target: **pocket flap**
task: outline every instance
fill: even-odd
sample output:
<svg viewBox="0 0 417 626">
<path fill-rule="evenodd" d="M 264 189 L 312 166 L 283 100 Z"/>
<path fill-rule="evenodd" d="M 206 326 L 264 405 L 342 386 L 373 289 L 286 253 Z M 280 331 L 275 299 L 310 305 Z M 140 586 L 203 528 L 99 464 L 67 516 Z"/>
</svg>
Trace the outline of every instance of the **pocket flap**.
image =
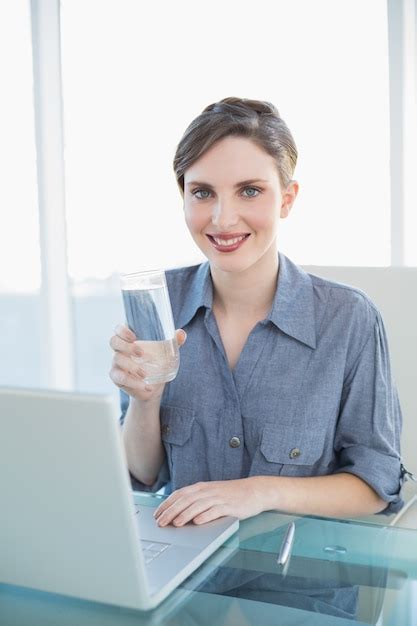
<svg viewBox="0 0 417 626">
<path fill-rule="evenodd" d="M 322 456 L 324 447 L 325 439 L 324 435 L 321 431 L 309 432 L 302 432 L 302 430 L 294 427 L 287 427 L 281 429 L 275 424 L 267 424 L 264 428 L 260 448 L 263 455 L 270 462 L 288 465 L 313 465 Z"/>
<path fill-rule="evenodd" d="M 192 428 L 195 417 L 195 411 L 190 409 L 164 405 L 160 408 L 161 436 L 163 441 L 171 444 L 182 445 L 190 438 Z"/>
</svg>

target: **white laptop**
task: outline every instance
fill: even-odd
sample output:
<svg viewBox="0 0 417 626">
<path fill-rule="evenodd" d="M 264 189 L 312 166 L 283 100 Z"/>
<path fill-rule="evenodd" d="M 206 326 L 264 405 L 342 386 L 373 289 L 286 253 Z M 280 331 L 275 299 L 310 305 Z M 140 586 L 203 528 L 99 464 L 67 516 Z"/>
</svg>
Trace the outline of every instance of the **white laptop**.
<svg viewBox="0 0 417 626">
<path fill-rule="evenodd" d="M 0 388 L 0 582 L 29 587 L 95 601 L 143 610 L 155 607 L 238 529 L 238 519 L 228 517 L 200 526 L 190 524 L 182 528 L 158 527 L 153 517 L 153 507 L 135 505 L 125 461 L 118 420 L 119 409 L 114 398 L 103 396 L 39 390 Z"/>
</svg>

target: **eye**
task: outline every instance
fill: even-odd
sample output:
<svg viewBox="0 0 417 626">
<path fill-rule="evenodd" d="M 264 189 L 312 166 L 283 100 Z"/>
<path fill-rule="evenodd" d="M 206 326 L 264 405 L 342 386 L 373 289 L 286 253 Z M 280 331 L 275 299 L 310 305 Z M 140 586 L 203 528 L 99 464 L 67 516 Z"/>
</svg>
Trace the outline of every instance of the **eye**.
<svg viewBox="0 0 417 626">
<path fill-rule="evenodd" d="M 207 189 L 198 189 L 194 191 L 192 191 L 192 195 L 197 198 L 202 200 L 207 199 L 211 196 L 211 192 Z"/>
<path fill-rule="evenodd" d="M 244 195 L 249 198 L 257 197 L 261 192 L 261 190 L 257 188 L 253 187 L 245 187 L 242 192 L 243 194 Z"/>
</svg>

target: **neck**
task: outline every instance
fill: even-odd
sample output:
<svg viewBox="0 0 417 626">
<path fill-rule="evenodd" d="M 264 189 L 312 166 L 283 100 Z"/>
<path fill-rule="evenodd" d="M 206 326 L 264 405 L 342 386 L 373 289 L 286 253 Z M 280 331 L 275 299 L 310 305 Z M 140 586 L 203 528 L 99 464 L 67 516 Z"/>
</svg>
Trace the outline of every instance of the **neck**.
<svg viewBox="0 0 417 626">
<path fill-rule="evenodd" d="M 265 316 L 271 308 L 276 289 L 279 264 L 277 250 L 273 246 L 257 263 L 246 270 L 235 273 L 222 271 L 212 265 L 211 272 L 214 289 L 213 306 L 225 314 L 242 314 L 242 313 Z"/>
</svg>

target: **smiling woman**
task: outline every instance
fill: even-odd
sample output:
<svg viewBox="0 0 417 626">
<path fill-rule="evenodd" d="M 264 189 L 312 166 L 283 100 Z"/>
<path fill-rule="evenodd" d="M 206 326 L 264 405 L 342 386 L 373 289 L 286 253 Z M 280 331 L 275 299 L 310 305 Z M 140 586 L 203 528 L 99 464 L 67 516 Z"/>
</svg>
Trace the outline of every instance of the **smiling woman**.
<svg viewBox="0 0 417 626">
<path fill-rule="evenodd" d="M 62 65 L 65 132 L 66 208 L 68 242 L 68 269 L 74 296 L 77 388 L 94 391 L 112 391 L 106 377 L 106 342 L 120 313 L 117 273 L 184 266 L 202 262 L 203 256 L 184 226 L 180 196 L 170 168 L 175 147 L 187 123 L 206 105 L 230 94 L 250 93 L 276 104 L 290 128 L 297 129 L 298 160 L 297 177 L 303 183 L 290 219 L 280 222 L 280 249 L 301 264 L 383 266 L 390 263 L 389 105 L 387 4 L 378 0 L 314 0 L 281 1 L 258 0 L 255 11 L 251 0 L 211 0 L 209 13 L 204 4 L 181 0 L 164 4 L 162 18 L 160 3 L 125 0 L 61 0 Z"/>
<path fill-rule="evenodd" d="M 192 165 L 184 173 L 184 207 L 186 223 L 195 242 L 206 257 L 218 268 L 231 268 L 231 264 L 236 268 L 246 269 L 257 261 L 269 265 L 276 263 L 276 250 L 272 244 L 277 235 L 279 219 L 287 217 L 297 194 L 298 186 L 295 181 L 289 181 L 286 187 L 281 190 L 280 171 L 274 158 L 257 145 L 252 138 L 232 135 L 218 140 Z M 227 255 L 215 253 L 230 253 L 242 248 L 242 255 Z M 195 184 L 194 180 L 200 180 L 204 171 L 206 183 Z"/>
<path fill-rule="evenodd" d="M 136 481 L 155 489 L 166 481 L 173 492 L 156 513 L 159 525 L 202 523 L 227 514 L 243 518 L 274 508 L 294 513 L 343 516 L 396 511 L 402 506 L 400 491 L 403 475 L 399 450 L 401 412 L 391 377 L 386 337 L 381 316 L 369 298 L 359 290 L 308 274 L 278 251 L 279 221 L 288 216 L 297 196 L 298 183 L 292 179 L 297 153 L 291 133 L 275 107 L 266 102 L 228 97 L 206 108 L 190 125 L 179 144 L 173 164 L 183 200 L 185 220 L 191 235 L 207 260 L 204 264 L 167 271 L 167 279 L 176 326 L 178 343 L 182 346 L 180 370 L 175 380 L 167 385 L 146 385 L 143 372 L 135 360 L 136 336 L 123 325 L 111 339 L 114 356 L 110 377 L 122 391 L 123 438 L 130 472 Z"/>
<path fill-rule="evenodd" d="M 177 182 L 184 198 L 184 209 L 187 226 L 196 244 L 217 269 L 232 267 L 246 269 L 257 260 L 276 271 L 277 263 L 276 247 L 272 244 L 276 237 L 279 219 L 287 217 L 298 192 L 298 184 L 291 180 L 297 160 L 297 151 L 295 143 L 288 128 L 272 103 L 228 98 L 219 103 L 208 106 L 187 130 L 177 150 L 174 165 Z M 244 255 L 224 255 L 233 252 L 244 247 Z M 243 230 L 235 230 L 238 224 L 246 226 Z"/>
</svg>

